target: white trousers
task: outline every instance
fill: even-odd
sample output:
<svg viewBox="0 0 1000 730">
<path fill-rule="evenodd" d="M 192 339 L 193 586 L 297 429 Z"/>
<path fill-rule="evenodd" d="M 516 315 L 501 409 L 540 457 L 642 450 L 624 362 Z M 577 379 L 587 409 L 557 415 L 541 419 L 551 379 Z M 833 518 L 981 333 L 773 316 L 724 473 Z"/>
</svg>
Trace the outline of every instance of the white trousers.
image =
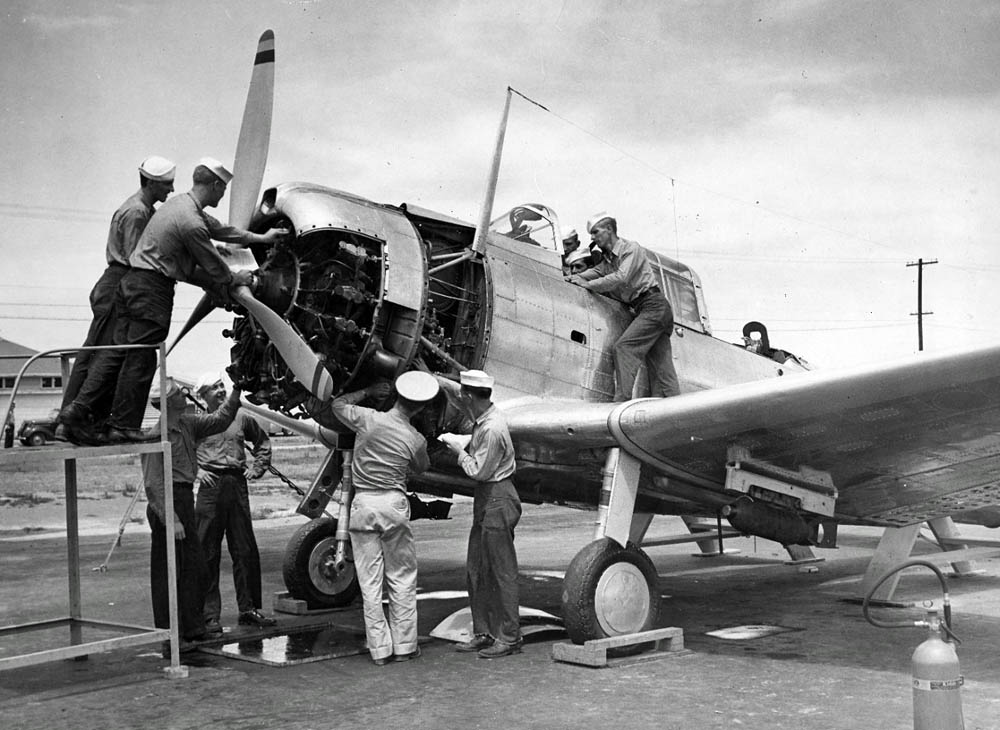
<svg viewBox="0 0 1000 730">
<path fill-rule="evenodd" d="M 373 660 L 417 651 L 417 604 L 416 599 L 417 563 L 415 546 L 409 520 L 409 504 L 405 494 L 395 489 L 382 491 L 360 490 L 355 494 L 350 513 L 350 534 L 354 560 L 363 600 L 367 645 Z M 388 622 L 382 604 L 383 586 L 389 602 Z"/>
</svg>

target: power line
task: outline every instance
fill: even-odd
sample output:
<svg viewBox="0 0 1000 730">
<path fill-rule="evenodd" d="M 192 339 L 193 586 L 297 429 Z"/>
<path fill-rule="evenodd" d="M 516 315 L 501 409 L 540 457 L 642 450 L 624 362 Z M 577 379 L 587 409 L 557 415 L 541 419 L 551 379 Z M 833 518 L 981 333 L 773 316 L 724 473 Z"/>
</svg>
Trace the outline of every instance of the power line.
<svg viewBox="0 0 1000 730">
<path fill-rule="evenodd" d="M 92 317 L 65 317 L 22 315 L 15 315 L 1 314 L 0 321 L 7 320 L 19 320 L 58 322 L 88 322 L 92 321 Z M 231 318 L 223 319 L 213 319 L 205 318 L 201 323 L 218 324 L 228 324 Z M 187 318 L 172 318 L 171 323 L 185 323 Z"/>
<path fill-rule="evenodd" d="M 693 256 L 726 260 L 735 260 L 761 262 L 776 262 L 784 264 L 805 264 L 828 263 L 834 264 L 889 265 L 897 266 L 906 259 L 833 258 L 823 257 L 816 257 L 797 259 L 792 259 L 782 256 L 763 256 L 748 254 L 741 254 L 696 250 L 682 250 L 684 256 Z"/>
<path fill-rule="evenodd" d="M 82 219 L 87 222 L 101 222 L 108 223 L 111 218 L 110 212 L 105 212 L 93 210 L 31 205 L 19 203 L 0 203 L 0 216 L 22 218 L 63 221 L 70 219 L 75 220 Z"/>
<path fill-rule="evenodd" d="M 676 182 L 680 182 L 689 187 L 738 204 L 768 213 L 776 217 L 788 219 L 837 234 L 846 238 L 863 242 L 877 247 L 895 250 L 892 246 L 795 215 L 761 205 L 759 200 L 751 202 L 741 198 L 697 184 L 681 180 L 675 176 L 652 165 L 647 161 L 627 151 L 550 109 L 520 92 L 511 88 L 510 90 L 527 101 L 626 157 L 665 179 L 670 180 L 672 185 Z"/>
</svg>

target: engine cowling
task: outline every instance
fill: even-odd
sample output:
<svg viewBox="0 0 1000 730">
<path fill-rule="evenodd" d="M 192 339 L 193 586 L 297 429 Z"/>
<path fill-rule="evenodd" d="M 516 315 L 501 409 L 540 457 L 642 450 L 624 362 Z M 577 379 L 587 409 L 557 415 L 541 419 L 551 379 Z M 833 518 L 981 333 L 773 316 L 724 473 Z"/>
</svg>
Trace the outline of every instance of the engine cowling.
<svg viewBox="0 0 1000 730">
<path fill-rule="evenodd" d="M 287 320 L 320 358 L 333 379 L 335 393 L 365 386 L 379 378 L 392 378 L 407 367 L 419 345 L 427 299 L 427 254 L 424 242 L 407 218 L 399 211 L 317 185 L 290 183 L 267 190 L 251 225 L 258 230 L 282 224 L 294 230 L 293 239 L 270 248 L 260 247 L 252 250 L 260 267 L 255 296 Z M 326 427 L 338 427 L 325 404 L 316 401 L 294 377 L 268 337 L 249 316 L 238 316 L 227 334 L 232 339 L 230 375 L 252 401 L 291 415 L 299 408 Z"/>
</svg>

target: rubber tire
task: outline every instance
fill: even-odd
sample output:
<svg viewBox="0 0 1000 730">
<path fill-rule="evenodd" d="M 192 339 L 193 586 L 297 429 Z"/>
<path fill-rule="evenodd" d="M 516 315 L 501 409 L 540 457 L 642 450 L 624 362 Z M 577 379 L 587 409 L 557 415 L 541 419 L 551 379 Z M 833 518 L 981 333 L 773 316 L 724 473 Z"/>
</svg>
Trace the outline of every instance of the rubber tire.
<svg viewBox="0 0 1000 730">
<path fill-rule="evenodd" d="M 36 431 L 29 436 L 27 442 L 29 446 L 36 447 L 44 446 L 46 443 L 46 438 L 44 433 Z"/>
<path fill-rule="evenodd" d="M 625 548 L 611 538 L 603 538 L 587 545 L 574 557 L 567 569 L 563 584 L 562 601 L 563 618 L 569 637 L 574 643 L 581 644 L 587 641 L 611 636 L 650 630 L 656 627 L 659 615 L 660 602 L 657 571 L 646 553 L 631 543 Z M 640 572 L 645 582 L 648 595 L 648 609 L 642 619 L 633 622 L 624 630 L 616 632 L 608 631 L 606 620 L 602 626 L 600 609 L 595 604 L 595 598 L 601 578 L 608 570 L 621 562 L 634 567 Z M 647 643 L 608 650 L 608 656 L 625 656 L 641 652 L 648 647 Z"/>
<path fill-rule="evenodd" d="M 283 565 L 283 578 L 289 594 L 292 598 L 306 601 L 309 610 L 343 607 L 353 602 L 361 592 L 349 546 L 347 556 L 348 562 L 347 575 L 335 576 L 331 582 L 334 590 L 316 583 L 310 570 L 310 564 L 331 556 L 335 548 L 334 539 L 337 527 L 337 518 L 321 517 L 300 526 L 286 547 Z"/>
</svg>

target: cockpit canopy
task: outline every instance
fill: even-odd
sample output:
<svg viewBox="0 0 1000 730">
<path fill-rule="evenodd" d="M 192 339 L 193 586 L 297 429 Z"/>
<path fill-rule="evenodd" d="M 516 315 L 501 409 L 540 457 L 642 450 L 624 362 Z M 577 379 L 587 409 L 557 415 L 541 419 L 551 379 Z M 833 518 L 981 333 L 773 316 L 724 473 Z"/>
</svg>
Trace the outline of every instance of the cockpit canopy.
<svg viewBox="0 0 1000 730">
<path fill-rule="evenodd" d="M 551 208 L 538 203 L 525 203 L 514 207 L 491 222 L 490 231 L 524 242 L 561 253 L 560 229 L 557 215 Z"/>
</svg>

